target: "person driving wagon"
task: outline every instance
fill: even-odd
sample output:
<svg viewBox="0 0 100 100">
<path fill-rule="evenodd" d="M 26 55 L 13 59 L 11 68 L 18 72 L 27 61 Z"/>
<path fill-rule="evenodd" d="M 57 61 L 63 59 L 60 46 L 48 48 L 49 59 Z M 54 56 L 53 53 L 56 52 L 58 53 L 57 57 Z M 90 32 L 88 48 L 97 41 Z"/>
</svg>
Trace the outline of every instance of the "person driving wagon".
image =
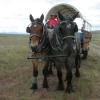
<svg viewBox="0 0 100 100">
<path fill-rule="evenodd" d="M 55 27 L 57 24 L 58 23 L 57 16 L 56 14 L 52 13 L 50 16 L 50 17 L 47 22 L 47 23 L 48 28 L 52 28 L 51 29 Z"/>
</svg>

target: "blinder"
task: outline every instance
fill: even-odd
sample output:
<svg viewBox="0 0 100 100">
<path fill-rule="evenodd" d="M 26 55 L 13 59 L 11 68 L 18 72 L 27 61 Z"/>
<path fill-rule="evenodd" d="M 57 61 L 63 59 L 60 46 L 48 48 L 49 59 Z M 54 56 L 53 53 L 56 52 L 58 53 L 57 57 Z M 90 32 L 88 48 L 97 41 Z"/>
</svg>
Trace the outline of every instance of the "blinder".
<svg viewBox="0 0 100 100">
<path fill-rule="evenodd" d="M 26 30 L 26 32 L 31 33 L 31 31 L 30 27 L 27 27 Z"/>
</svg>

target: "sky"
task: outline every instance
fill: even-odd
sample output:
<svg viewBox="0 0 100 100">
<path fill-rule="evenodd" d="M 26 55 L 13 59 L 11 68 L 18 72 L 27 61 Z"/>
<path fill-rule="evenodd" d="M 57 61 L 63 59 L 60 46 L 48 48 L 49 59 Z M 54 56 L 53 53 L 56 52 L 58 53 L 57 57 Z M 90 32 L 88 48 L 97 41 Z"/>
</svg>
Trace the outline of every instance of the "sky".
<svg viewBox="0 0 100 100">
<path fill-rule="evenodd" d="M 36 18 L 40 17 L 42 13 L 43 13 L 45 17 L 47 13 L 50 9 L 51 8 L 56 5 L 62 3 L 70 4 L 71 5 L 78 9 L 87 21 L 93 26 L 92 29 L 93 30 L 100 30 L 100 0 L 0 0 L 0 32 L 14 32 L 25 33 L 26 31 L 26 27 L 30 24 L 29 15 L 32 14 L 34 18 Z"/>
</svg>

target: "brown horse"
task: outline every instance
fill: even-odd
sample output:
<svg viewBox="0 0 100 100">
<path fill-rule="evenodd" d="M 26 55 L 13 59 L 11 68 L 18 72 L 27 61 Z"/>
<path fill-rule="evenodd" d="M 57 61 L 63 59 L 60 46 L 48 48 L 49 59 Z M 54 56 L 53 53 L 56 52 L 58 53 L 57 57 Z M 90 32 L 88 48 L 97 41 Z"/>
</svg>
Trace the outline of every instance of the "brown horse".
<svg viewBox="0 0 100 100">
<path fill-rule="evenodd" d="M 44 15 L 42 14 L 40 18 L 34 19 L 32 15 L 30 15 L 30 19 L 31 23 L 26 29 L 27 32 L 30 33 L 30 38 L 29 36 L 30 41 L 29 44 L 32 51 L 32 55 L 33 57 L 36 56 L 41 55 L 41 56 L 43 55 L 44 56 L 48 54 L 48 48 L 46 46 L 48 45 L 46 41 L 47 41 L 45 29 L 45 27 L 43 23 Z M 33 69 L 33 80 L 31 89 L 36 90 L 38 88 L 37 83 L 38 70 L 38 66 L 39 60 L 37 59 L 32 59 Z M 46 79 L 48 72 L 48 62 L 46 58 L 44 61 L 43 76 L 44 74 L 43 87 L 44 88 L 48 88 L 48 83 L 47 85 L 48 81 L 47 83 L 47 77 Z"/>
</svg>

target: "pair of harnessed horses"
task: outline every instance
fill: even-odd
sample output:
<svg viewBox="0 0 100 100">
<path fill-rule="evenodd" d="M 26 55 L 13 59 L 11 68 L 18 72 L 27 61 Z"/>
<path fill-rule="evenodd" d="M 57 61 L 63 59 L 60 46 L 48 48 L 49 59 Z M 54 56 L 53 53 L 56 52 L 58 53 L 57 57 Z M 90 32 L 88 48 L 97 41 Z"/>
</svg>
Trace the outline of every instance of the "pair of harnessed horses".
<svg viewBox="0 0 100 100">
<path fill-rule="evenodd" d="M 48 78 L 48 70 L 50 58 L 53 61 L 57 70 L 57 74 L 58 80 L 57 90 L 64 90 L 64 84 L 62 76 L 63 76 L 62 71 L 62 66 L 64 63 L 66 70 L 66 81 L 67 79 L 66 88 L 66 92 L 70 93 L 73 91 L 72 84 L 72 70 L 73 66 L 76 66 L 76 71 L 75 73 L 76 77 L 80 77 L 80 71 L 79 73 L 80 63 L 80 43 L 77 43 L 77 40 L 74 34 L 78 31 L 78 28 L 75 22 L 73 22 L 78 13 L 69 18 L 68 17 L 64 17 L 59 11 L 58 13 L 59 21 L 57 25 L 56 26 L 53 31 L 52 38 L 49 39 L 48 35 L 49 33 L 46 28 L 43 22 L 44 17 L 43 13 L 39 18 L 34 19 L 32 15 L 29 16 L 31 23 L 26 29 L 27 32 L 30 33 L 30 37 L 29 38 L 30 42 L 29 44 L 32 51 L 32 55 L 33 57 L 39 55 L 44 56 L 44 60 L 45 62 L 43 70 L 43 77 L 44 75 L 43 84 L 43 88 L 49 88 L 48 83 L 47 76 Z M 31 89 L 35 90 L 39 87 L 37 85 L 38 67 L 38 60 L 36 59 L 32 59 L 33 69 L 33 80 Z M 53 56 L 50 56 L 51 55 Z M 47 58 L 49 59 L 46 59 Z"/>
</svg>

